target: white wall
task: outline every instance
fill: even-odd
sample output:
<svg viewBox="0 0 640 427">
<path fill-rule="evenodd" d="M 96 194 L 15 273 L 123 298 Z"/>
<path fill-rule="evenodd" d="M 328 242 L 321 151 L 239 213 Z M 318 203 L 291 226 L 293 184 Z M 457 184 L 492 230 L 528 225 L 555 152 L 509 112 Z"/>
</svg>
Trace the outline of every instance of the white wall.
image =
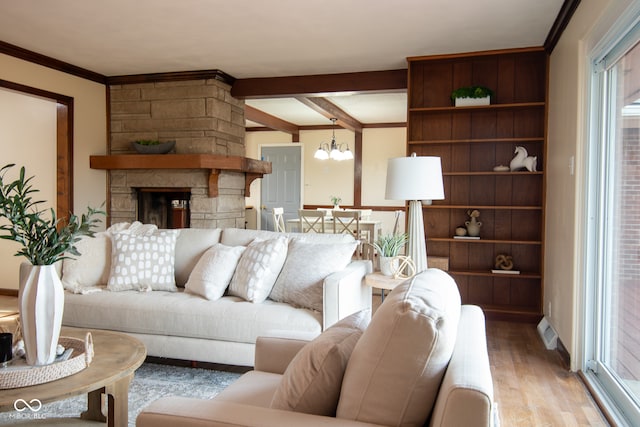
<svg viewBox="0 0 640 427">
<path fill-rule="evenodd" d="M 579 351 L 581 337 L 578 317 L 581 301 L 583 260 L 581 252 L 582 244 L 582 193 L 587 172 L 584 167 L 587 118 L 587 101 L 589 77 L 589 66 L 587 58 L 587 42 L 594 37 L 595 24 L 610 6 L 618 6 L 631 0 L 582 0 L 574 15 L 550 57 L 549 90 L 549 103 L 546 212 L 545 279 L 544 312 L 565 346 L 572 355 L 572 369 L 576 369 L 576 355 Z M 569 166 L 571 157 L 575 157 L 575 174 L 571 175 Z"/>
<path fill-rule="evenodd" d="M 312 158 L 321 142 L 328 142 L 331 137 L 331 130 L 301 131 L 300 136 L 304 159 L 303 184 L 303 204 L 320 205 L 331 205 L 330 197 L 334 195 L 342 198 L 341 205 L 353 205 L 354 179 L 354 161 L 346 161 L 338 162 L 330 160 L 322 161 Z M 362 204 L 366 206 L 397 206 L 404 209 L 403 202 L 384 200 L 387 158 L 404 156 L 406 151 L 406 128 L 402 128 L 379 128 L 363 129 L 362 192 Z M 270 145 L 291 143 L 291 135 L 280 132 L 260 132 L 246 132 L 246 156 L 258 159 L 261 145 Z M 383 233 L 390 233 L 393 227 L 394 212 L 374 212 L 373 219 L 383 221 Z M 351 150 L 355 152 L 354 133 L 348 130 L 336 129 L 336 142 L 348 144 Z M 260 188 L 261 180 L 257 180 L 252 183 L 250 191 L 252 196 L 246 199 L 247 205 L 260 207 Z M 400 224 L 404 227 L 404 219 Z"/>
<path fill-rule="evenodd" d="M 89 154 L 105 154 L 107 145 L 106 112 L 106 93 L 104 85 L 21 60 L 4 54 L 0 54 L 0 79 L 68 96 L 74 98 L 74 209 L 76 213 L 82 213 L 86 211 L 87 206 L 98 207 L 106 200 L 106 171 L 89 169 Z M 23 157 L 16 157 L 16 164 L 24 163 L 30 173 L 38 177 L 51 175 L 51 167 L 55 168 L 55 155 L 46 162 L 46 170 L 40 168 L 35 162 L 38 157 L 49 158 L 51 152 L 55 154 L 55 133 L 52 139 L 47 139 L 43 136 L 25 134 L 23 138 L 31 144 L 39 144 L 38 149 L 34 151 L 33 146 L 22 143 L 11 144 L 10 154 Z M 1 255 L 0 266 L 3 272 L 0 282 L 0 288 L 11 289 L 18 289 L 18 273 L 16 267 L 8 267 L 3 264 L 5 257 Z M 16 121 L 3 117 L 0 126 L 6 128 L 3 132 L 15 132 Z M 26 108 L 40 121 L 42 115 L 50 115 L 39 110 L 39 104 L 35 103 Z M 9 162 L 9 156 L 2 154 L 2 165 Z M 50 183 L 55 187 L 55 172 Z M 39 182 L 37 187 L 45 186 L 45 182 Z M 7 141 L 0 141 L 3 148 Z M 18 127 L 27 127 L 21 123 Z"/>
</svg>

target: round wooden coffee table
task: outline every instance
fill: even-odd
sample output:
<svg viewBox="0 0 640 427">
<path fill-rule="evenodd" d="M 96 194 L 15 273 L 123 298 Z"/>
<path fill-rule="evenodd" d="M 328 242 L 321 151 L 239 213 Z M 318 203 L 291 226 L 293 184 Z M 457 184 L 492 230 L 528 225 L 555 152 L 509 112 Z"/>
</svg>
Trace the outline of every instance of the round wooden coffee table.
<svg viewBox="0 0 640 427">
<path fill-rule="evenodd" d="M 142 342 L 126 334 L 99 330 L 89 330 L 63 327 L 60 335 L 83 339 L 88 331 L 92 333 L 95 354 L 91 365 L 85 369 L 68 377 L 38 385 L 0 391 L 0 412 L 15 411 L 14 404 L 20 399 L 27 402 L 37 399 L 43 404 L 86 393 L 88 394 L 88 409 L 79 416 L 83 419 L 107 422 L 108 426 L 119 426 L 126 427 L 128 423 L 128 396 L 129 386 L 135 371 L 145 361 L 146 349 Z M 101 409 L 102 394 L 106 394 L 108 411 L 106 418 Z"/>
</svg>

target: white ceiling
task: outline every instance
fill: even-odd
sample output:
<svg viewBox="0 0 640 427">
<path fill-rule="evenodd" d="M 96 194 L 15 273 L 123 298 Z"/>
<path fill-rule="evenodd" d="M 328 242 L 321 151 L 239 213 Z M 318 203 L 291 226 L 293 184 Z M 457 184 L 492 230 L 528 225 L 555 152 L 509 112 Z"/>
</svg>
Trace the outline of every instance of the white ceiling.
<svg viewBox="0 0 640 427">
<path fill-rule="evenodd" d="M 542 46 L 564 0 L 223 0 L 55 0 L 0 0 L 0 40 L 107 76 L 218 69 L 236 78 L 288 76 L 400 69 L 406 68 L 406 58 L 412 56 L 534 46 Z M 405 121 L 406 97 L 398 93 L 380 95 L 336 96 L 330 99 L 362 123 Z M 288 121 L 301 125 L 327 124 L 328 120 L 294 100 L 251 100 L 249 104 Z"/>
</svg>

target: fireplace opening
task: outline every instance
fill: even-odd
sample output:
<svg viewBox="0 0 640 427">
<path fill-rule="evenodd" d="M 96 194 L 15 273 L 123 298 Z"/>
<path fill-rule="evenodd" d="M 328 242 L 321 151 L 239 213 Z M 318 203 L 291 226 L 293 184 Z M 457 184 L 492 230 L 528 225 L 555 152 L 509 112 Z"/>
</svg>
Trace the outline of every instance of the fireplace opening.
<svg viewBox="0 0 640 427">
<path fill-rule="evenodd" d="M 191 193 L 189 189 L 181 189 L 137 188 L 138 202 L 138 221 L 147 224 L 154 224 L 159 228 L 169 229 L 186 228 L 190 228 L 190 205 Z"/>
</svg>

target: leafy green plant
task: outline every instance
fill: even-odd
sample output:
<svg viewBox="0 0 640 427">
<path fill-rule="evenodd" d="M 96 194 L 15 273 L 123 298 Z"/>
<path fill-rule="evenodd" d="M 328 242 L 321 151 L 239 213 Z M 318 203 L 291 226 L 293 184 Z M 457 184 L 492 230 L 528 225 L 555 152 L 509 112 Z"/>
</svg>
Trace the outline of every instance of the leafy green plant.
<svg viewBox="0 0 640 427">
<path fill-rule="evenodd" d="M 487 96 L 493 96 L 494 92 L 490 89 L 483 86 L 472 86 L 466 87 L 459 88 L 451 92 L 451 99 L 454 100 L 457 98 L 483 98 Z"/>
<path fill-rule="evenodd" d="M 336 196 L 331 196 L 331 200 L 333 205 L 336 206 L 340 203 L 342 199 L 340 197 Z"/>
<path fill-rule="evenodd" d="M 68 253 L 75 256 L 80 255 L 75 246 L 83 235 L 94 237 L 94 229 L 101 220 L 96 218 L 97 215 L 104 215 L 104 211 L 88 208 L 87 214 L 83 214 L 80 218 L 72 214 L 65 222 L 57 218 L 54 210 L 50 208 L 48 216 L 46 210 L 41 210 L 37 207 L 44 201 L 34 200 L 32 196 L 40 190 L 32 188 L 31 182 L 34 177 L 25 178 L 25 167 L 20 168 L 19 177 L 11 182 L 4 179 L 6 174 L 15 164 L 8 164 L 0 169 L 0 216 L 7 219 L 9 223 L 3 222 L 0 226 L 0 238 L 17 242 L 23 246 L 14 256 L 25 256 L 34 265 L 49 265 L 68 257 Z"/>
<path fill-rule="evenodd" d="M 373 244 L 379 255 L 385 257 L 393 257 L 398 255 L 406 243 L 408 239 L 408 235 L 405 233 L 399 233 L 395 234 L 391 234 L 380 236 Z"/>
</svg>

